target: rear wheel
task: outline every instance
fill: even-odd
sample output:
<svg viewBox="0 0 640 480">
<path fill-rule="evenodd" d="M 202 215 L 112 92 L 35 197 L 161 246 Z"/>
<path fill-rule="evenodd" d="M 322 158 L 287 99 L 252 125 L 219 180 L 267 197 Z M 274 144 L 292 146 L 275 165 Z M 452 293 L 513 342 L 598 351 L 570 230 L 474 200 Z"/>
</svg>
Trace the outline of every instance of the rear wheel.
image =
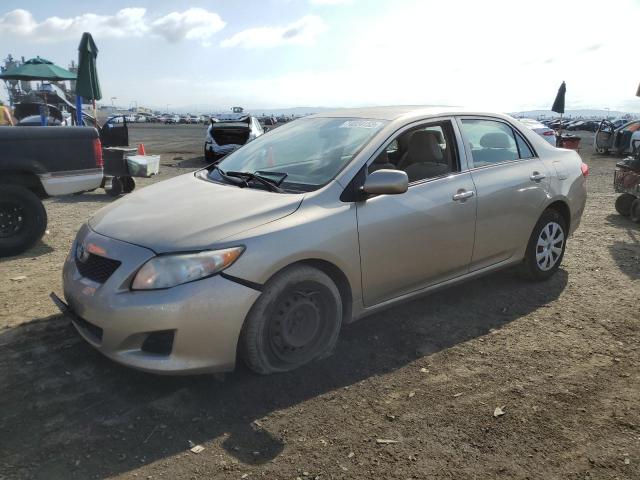
<svg viewBox="0 0 640 480">
<path fill-rule="evenodd" d="M 532 280 L 539 281 L 548 279 L 559 269 L 565 250 L 567 234 L 567 226 L 563 216 L 555 210 L 549 209 L 544 211 L 534 228 L 528 243 L 524 259 L 520 267 L 520 273 L 526 278 Z"/>
<path fill-rule="evenodd" d="M 243 327 L 240 340 L 240 354 L 247 366 L 254 371 L 261 374 L 267 374 L 292 370 L 313 360 L 327 355 L 335 346 L 342 323 L 342 303 L 340 294 L 334 282 L 324 273 L 314 268 L 306 266 L 294 266 L 279 273 L 267 283 L 261 295 L 252 308 Z"/>
<path fill-rule="evenodd" d="M 123 191 L 124 187 L 122 180 L 118 177 L 112 177 L 111 180 L 109 189 L 106 189 L 107 194 L 111 196 L 116 197 L 120 195 Z"/>
<path fill-rule="evenodd" d="M 42 237 L 46 229 L 47 223 L 47 215 L 44 206 L 39 198 L 32 192 L 24 187 L 11 185 L 0 185 L 0 257 L 18 254 L 28 249 Z"/>
<path fill-rule="evenodd" d="M 630 209 L 630 215 L 629 215 L 631 220 L 637 223 L 640 223 L 640 198 L 636 198 L 632 203 Z"/>
<path fill-rule="evenodd" d="M 623 216 L 629 216 L 631 211 L 632 204 L 636 198 L 634 195 L 627 193 L 623 193 L 616 198 L 615 204 L 615 208 L 618 213 Z"/>
<path fill-rule="evenodd" d="M 133 177 L 127 176 L 125 177 L 121 177 L 121 179 L 123 186 L 123 191 L 124 193 L 128 193 L 132 192 L 135 188 L 136 187 L 136 183 Z"/>
<path fill-rule="evenodd" d="M 608 149 L 600 147 L 599 147 L 595 149 L 597 154 L 604 155 L 608 154 Z"/>
</svg>

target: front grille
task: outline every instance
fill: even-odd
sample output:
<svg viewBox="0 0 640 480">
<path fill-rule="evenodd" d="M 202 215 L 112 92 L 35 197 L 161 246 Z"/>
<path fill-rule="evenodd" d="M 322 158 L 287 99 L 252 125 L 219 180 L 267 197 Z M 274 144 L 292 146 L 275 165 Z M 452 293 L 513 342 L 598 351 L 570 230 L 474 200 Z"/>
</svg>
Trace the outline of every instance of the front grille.
<svg viewBox="0 0 640 480">
<path fill-rule="evenodd" d="M 115 271 L 119 267 L 122 262 L 93 254 L 89 254 L 89 255 L 86 261 L 80 261 L 77 257 L 75 262 L 79 272 L 82 276 L 101 284 L 105 282 Z"/>
</svg>

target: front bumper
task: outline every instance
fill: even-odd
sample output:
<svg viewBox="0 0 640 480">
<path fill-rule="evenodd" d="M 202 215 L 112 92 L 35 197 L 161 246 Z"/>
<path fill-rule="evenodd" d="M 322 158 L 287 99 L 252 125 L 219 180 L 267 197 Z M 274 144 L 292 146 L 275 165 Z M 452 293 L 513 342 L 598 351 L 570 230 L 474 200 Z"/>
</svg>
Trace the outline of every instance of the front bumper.
<svg viewBox="0 0 640 480">
<path fill-rule="evenodd" d="M 63 267 L 63 289 L 72 322 L 83 338 L 102 353 L 115 361 L 140 370 L 163 374 L 186 374 L 230 371 L 235 365 L 238 338 L 245 318 L 260 292 L 234 282 L 219 275 L 164 290 L 132 291 L 128 288 L 136 272 L 154 253 L 150 250 L 97 234 L 85 225 L 80 232 Z M 79 242 L 92 251 L 99 251 L 102 256 L 118 260 L 122 263 L 102 284 L 81 275 L 76 264 L 75 251 Z M 172 332 L 169 353 L 154 353 L 145 348 L 152 336 L 164 336 L 168 332 Z"/>
</svg>

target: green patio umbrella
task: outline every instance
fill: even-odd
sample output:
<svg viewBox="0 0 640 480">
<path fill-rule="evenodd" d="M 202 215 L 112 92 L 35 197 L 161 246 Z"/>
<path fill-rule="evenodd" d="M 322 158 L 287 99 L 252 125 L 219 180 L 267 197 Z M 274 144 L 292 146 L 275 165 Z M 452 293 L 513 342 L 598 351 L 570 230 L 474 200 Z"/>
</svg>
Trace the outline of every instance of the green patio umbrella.
<svg viewBox="0 0 640 480">
<path fill-rule="evenodd" d="M 95 106 L 95 101 L 100 100 L 102 96 L 96 66 L 96 61 L 98 53 L 98 49 L 90 33 L 86 32 L 82 36 L 81 41 L 78 48 L 79 52 L 78 71 L 76 85 L 77 107 L 78 124 L 82 124 L 82 119 L 81 106 L 82 98 L 92 101 L 94 110 L 94 117 L 96 117 Z"/>
<path fill-rule="evenodd" d="M 96 61 L 98 53 L 98 49 L 90 33 L 84 32 L 80 44 L 78 48 L 79 52 L 78 71 L 76 85 L 76 94 L 80 95 L 87 100 L 100 100 L 102 97 L 96 66 Z"/>
<path fill-rule="evenodd" d="M 60 67 L 54 64 L 51 61 L 38 57 L 31 59 L 16 67 L 8 69 L 0 74 L 0 79 L 7 80 L 20 80 L 29 81 L 44 80 L 53 81 L 76 80 L 76 74 Z M 41 123 L 43 126 L 47 124 L 46 117 L 47 119 L 46 107 L 42 107 L 45 108 L 41 112 Z M 45 106 L 47 103 L 45 93 Z"/>
<path fill-rule="evenodd" d="M 44 80 L 55 81 L 72 80 L 76 80 L 76 74 L 54 64 L 51 61 L 38 57 L 31 59 L 16 67 L 8 69 L 0 74 L 0 79 L 7 80 L 23 80 L 27 81 Z"/>
</svg>

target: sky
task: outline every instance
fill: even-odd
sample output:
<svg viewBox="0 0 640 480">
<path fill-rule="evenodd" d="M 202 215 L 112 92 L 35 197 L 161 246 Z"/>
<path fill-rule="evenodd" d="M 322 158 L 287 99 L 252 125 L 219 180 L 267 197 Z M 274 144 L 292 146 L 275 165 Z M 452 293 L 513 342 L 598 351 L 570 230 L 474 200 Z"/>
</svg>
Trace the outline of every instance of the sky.
<svg viewBox="0 0 640 480">
<path fill-rule="evenodd" d="M 78 1 L 0 0 L 0 58 L 38 55 L 66 67 L 72 59 L 77 60 L 77 47 L 83 31 L 91 32 L 99 48 L 98 67 L 104 102 L 126 107 L 135 104 L 165 110 L 213 111 L 237 105 L 248 108 L 335 107 L 406 104 L 455 105 L 499 111 L 549 109 L 561 81 L 567 81 L 567 109 L 593 108 L 640 112 L 640 98 L 635 96 L 640 80 L 639 41 L 640 0 L 619 0 L 607 3 L 589 0 L 439 0 L 195 0 L 191 1 L 145 0 Z M 6 91 L 0 87 L 0 98 L 6 99 Z"/>
</svg>

